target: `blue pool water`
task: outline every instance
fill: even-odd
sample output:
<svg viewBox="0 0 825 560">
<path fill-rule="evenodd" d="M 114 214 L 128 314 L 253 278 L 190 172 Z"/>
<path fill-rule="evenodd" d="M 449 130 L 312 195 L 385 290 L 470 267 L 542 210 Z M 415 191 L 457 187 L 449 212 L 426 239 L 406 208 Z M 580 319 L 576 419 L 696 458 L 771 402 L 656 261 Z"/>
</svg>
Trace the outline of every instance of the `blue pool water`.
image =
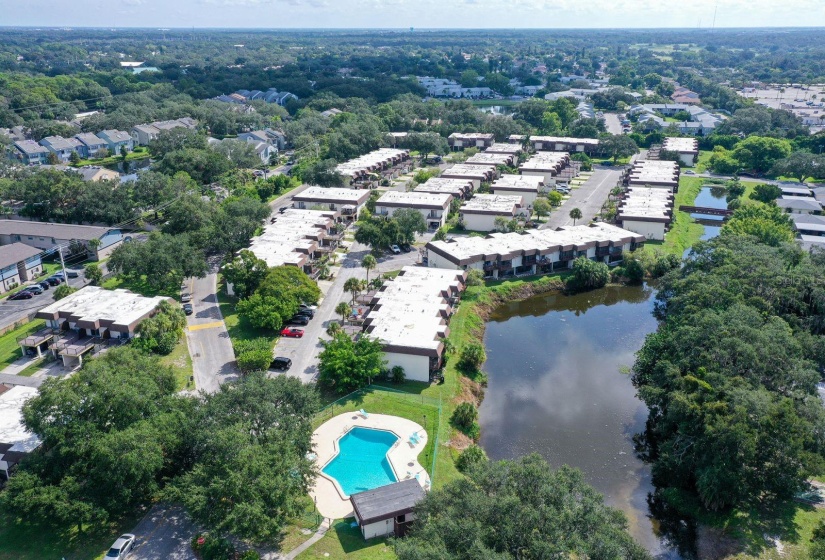
<svg viewBox="0 0 825 560">
<path fill-rule="evenodd" d="M 397 479 L 386 457 L 387 453 L 398 439 L 396 435 L 388 431 L 356 427 L 342 437 L 338 442 L 339 453 L 331 460 L 323 470 L 324 474 L 337 480 L 344 493 L 348 496 L 358 492 L 369 490 L 396 482 Z"/>
</svg>

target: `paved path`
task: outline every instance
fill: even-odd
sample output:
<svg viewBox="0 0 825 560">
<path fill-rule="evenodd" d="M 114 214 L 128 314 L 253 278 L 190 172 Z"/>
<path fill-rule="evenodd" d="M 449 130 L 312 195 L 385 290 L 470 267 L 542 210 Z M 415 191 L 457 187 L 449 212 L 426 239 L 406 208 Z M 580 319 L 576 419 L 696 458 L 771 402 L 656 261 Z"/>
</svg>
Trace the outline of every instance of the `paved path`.
<svg viewBox="0 0 825 560">
<path fill-rule="evenodd" d="M 194 312 L 187 318 L 188 326 L 186 334 L 190 354 L 192 358 L 196 389 L 208 392 L 216 392 L 222 383 L 237 378 L 238 372 L 236 367 L 234 351 L 219 308 L 217 297 L 217 273 L 214 269 L 204 278 L 187 280 L 190 290 Z"/>
<path fill-rule="evenodd" d="M 577 207 L 581 210 L 583 217 L 576 221 L 576 225 L 588 224 L 600 211 L 611 190 L 615 187 L 621 177 L 622 167 L 616 168 L 595 168 L 591 177 L 581 186 L 571 191 L 571 195 L 560 207 L 553 210 L 547 222 L 541 225 L 541 229 L 553 229 L 573 224 L 573 220 L 569 217 L 570 210 Z"/>
<path fill-rule="evenodd" d="M 604 118 L 606 127 L 608 132 L 614 135 L 623 135 L 623 129 L 617 113 L 604 113 Z"/>
<path fill-rule="evenodd" d="M 158 505 L 153 507 L 131 532 L 137 536 L 137 545 L 129 556 L 129 560 L 196 560 L 195 556 L 191 549 L 190 542 L 196 531 L 194 526 L 181 507 L 173 506 Z"/>
<path fill-rule="evenodd" d="M 39 387 L 45 381 L 45 377 L 22 377 L 17 375 L 0 373 L 0 384 L 17 385 L 31 387 Z"/>
</svg>

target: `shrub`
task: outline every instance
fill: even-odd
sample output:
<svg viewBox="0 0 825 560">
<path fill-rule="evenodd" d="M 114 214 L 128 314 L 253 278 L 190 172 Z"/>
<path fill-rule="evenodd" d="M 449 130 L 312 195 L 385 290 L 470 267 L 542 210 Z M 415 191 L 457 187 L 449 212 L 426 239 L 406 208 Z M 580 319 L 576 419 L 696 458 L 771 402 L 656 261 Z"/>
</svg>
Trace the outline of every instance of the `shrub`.
<svg viewBox="0 0 825 560">
<path fill-rule="evenodd" d="M 404 382 L 405 378 L 405 373 L 403 367 L 397 365 L 392 367 L 391 372 L 391 378 L 393 382 L 399 384 Z"/>
<path fill-rule="evenodd" d="M 573 273 L 566 283 L 569 290 L 576 291 L 580 291 L 600 288 L 605 286 L 609 278 L 609 268 L 605 263 L 591 261 L 585 257 L 579 257 L 574 261 L 573 268 Z"/>
<path fill-rule="evenodd" d="M 236 361 L 239 369 L 244 373 L 249 373 L 255 371 L 266 371 L 272 359 L 272 352 L 270 342 L 267 338 L 259 338 L 250 340 L 238 340 L 233 345 L 236 356 Z"/>
<path fill-rule="evenodd" d="M 456 460 L 456 467 L 460 472 L 465 473 L 471 470 L 475 467 L 486 462 L 488 460 L 486 454 L 482 448 L 475 444 L 473 444 L 463 450 Z"/>
<path fill-rule="evenodd" d="M 471 429 L 475 423 L 478 417 L 478 412 L 475 406 L 469 402 L 463 402 L 457 406 L 452 415 L 450 421 L 457 427 L 463 430 Z"/>
<path fill-rule="evenodd" d="M 476 371 L 479 369 L 486 359 L 486 354 L 482 345 L 476 342 L 473 342 L 466 345 L 461 352 L 458 365 L 462 370 L 472 372 Z"/>
<path fill-rule="evenodd" d="M 478 286 L 484 284 L 484 278 L 483 271 L 477 269 L 473 269 L 469 271 L 466 282 L 466 286 Z"/>
<path fill-rule="evenodd" d="M 206 534 L 196 534 L 190 542 L 192 550 L 203 560 L 233 560 L 236 556 L 236 551 L 234 545 L 226 539 L 216 537 Z M 246 552 L 241 558 L 252 560 L 260 557 L 256 552 L 252 551 L 247 552 L 254 552 L 254 556 L 246 556 Z"/>
<path fill-rule="evenodd" d="M 260 560 L 261 558 L 260 554 L 253 550 L 248 550 L 241 554 L 238 558 L 238 560 Z"/>
</svg>

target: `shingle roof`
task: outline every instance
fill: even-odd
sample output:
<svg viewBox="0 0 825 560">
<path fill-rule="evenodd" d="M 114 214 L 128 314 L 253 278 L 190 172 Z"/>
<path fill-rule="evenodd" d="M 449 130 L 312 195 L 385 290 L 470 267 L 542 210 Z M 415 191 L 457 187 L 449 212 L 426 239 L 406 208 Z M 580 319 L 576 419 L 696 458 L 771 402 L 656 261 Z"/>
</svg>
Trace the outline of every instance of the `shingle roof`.
<svg viewBox="0 0 825 560">
<path fill-rule="evenodd" d="M 411 511 L 414 506 L 424 498 L 425 494 L 419 482 L 414 479 L 408 479 L 403 481 L 352 495 L 351 500 L 356 514 L 362 525 L 391 518 Z"/>
<path fill-rule="evenodd" d="M 59 239 L 70 239 L 85 240 L 98 239 L 112 229 L 103 227 L 80 225 L 51 223 L 17 220 L 0 220 L 0 234 L 5 235 L 23 235 L 45 237 L 53 237 Z"/>
<path fill-rule="evenodd" d="M 18 242 L 17 242 L 0 247 L 0 269 L 17 263 L 23 261 L 40 253 L 40 249 Z"/>
</svg>

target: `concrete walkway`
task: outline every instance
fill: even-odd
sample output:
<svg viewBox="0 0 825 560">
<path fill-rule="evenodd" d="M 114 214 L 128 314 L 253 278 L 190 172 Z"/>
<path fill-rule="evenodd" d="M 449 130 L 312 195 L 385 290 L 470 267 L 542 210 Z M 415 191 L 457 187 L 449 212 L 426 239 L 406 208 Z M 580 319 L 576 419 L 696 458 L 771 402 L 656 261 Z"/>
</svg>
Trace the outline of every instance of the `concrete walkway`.
<svg viewBox="0 0 825 560">
<path fill-rule="evenodd" d="M 36 357 L 27 356 L 19 358 L 0 371 L 0 373 L 11 375 L 16 375 L 18 374 L 40 358 Z"/>
<path fill-rule="evenodd" d="M 324 518 L 316 532 L 306 541 L 288 553 L 284 554 L 277 552 L 266 553 L 261 555 L 262 560 L 293 560 L 316 543 L 322 539 L 332 526 L 333 520 L 329 518 Z"/>
</svg>

